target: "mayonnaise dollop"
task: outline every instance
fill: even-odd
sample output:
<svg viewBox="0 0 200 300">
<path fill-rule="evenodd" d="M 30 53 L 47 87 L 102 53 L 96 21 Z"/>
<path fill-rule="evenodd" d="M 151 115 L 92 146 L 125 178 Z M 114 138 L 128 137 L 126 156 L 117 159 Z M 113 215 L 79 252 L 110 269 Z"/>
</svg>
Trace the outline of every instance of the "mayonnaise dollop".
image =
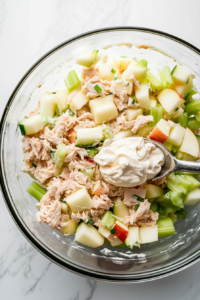
<svg viewBox="0 0 200 300">
<path fill-rule="evenodd" d="M 116 186 L 129 187 L 133 187 L 145 183 L 147 179 L 151 179 L 157 175 L 160 171 L 161 167 L 164 163 L 164 156 L 163 152 L 152 143 L 144 143 L 144 139 L 141 137 L 130 137 L 121 139 L 113 140 L 106 140 L 101 148 L 99 153 L 94 157 L 95 162 L 100 165 L 100 171 L 102 176 L 104 180 Z"/>
</svg>

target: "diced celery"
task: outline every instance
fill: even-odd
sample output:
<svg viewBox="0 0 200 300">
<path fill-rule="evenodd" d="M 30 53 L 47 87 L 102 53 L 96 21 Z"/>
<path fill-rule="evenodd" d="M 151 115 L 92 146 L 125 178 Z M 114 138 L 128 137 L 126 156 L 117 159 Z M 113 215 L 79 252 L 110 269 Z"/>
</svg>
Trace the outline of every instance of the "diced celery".
<svg viewBox="0 0 200 300">
<path fill-rule="evenodd" d="M 152 115 L 154 119 L 154 121 L 149 123 L 149 126 L 155 126 L 160 120 L 161 119 L 163 118 L 163 107 L 160 105 L 159 105 L 155 107 L 151 107 L 150 110 L 150 115 Z"/>
<path fill-rule="evenodd" d="M 112 227 L 115 222 L 115 220 L 116 220 L 111 211 L 106 211 L 106 212 L 103 217 L 101 221 L 101 225 L 108 228 L 109 229 Z"/>
<path fill-rule="evenodd" d="M 181 185 L 177 183 L 176 183 L 173 181 L 168 179 L 167 182 L 167 187 L 172 191 L 178 193 L 182 193 L 186 194 L 188 190 Z"/>
<path fill-rule="evenodd" d="M 157 221 L 158 229 L 158 236 L 159 238 L 164 237 L 170 236 L 174 234 L 175 232 L 175 230 L 172 219 L 170 218 L 165 218 L 167 219 L 162 219 Z"/>
<path fill-rule="evenodd" d="M 150 211 L 151 210 L 154 212 L 156 212 L 158 207 L 158 204 L 156 203 L 152 203 L 150 207 Z"/>
<path fill-rule="evenodd" d="M 27 192 L 39 201 L 41 201 L 42 197 L 47 193 L 47 190 L 41 186 L 36 182 L 35 181 L 31 183 L 27 189 Z"/>
<path fill-rule="evenodd" d="M 150 72 L 148 72 L 146 76 L 147 80 L 150 82 L 151 86 L 151 87 L 153 91 L 162 89 L 162 83 Z"/>
<path fill-rule="evenodd" d="M 193 87 L 191 90 L 185 98 L 186 102 L 190 102 L 194 100 L 194 99 L 191 97 L 197 93 L 197 92 Z"/>
<path fill-rule="evenodd" d="M 176 213 L 175 213 L 177 217 L 182 218 L 180 219 L 185 219 L 186 215 L 187 215 L 187 211 L 183 209 L 179 209 L 181 210 L 176 211 Z"/>
<path fill-rule="evenodd" d="M 173 154 L 177 153 L 178 149 L 178 146 L 173 146 L 171 151 L 172 151 Z"/>
<path fill-rule="evenodd" d="M 86 150 L 88 154 L 88 157 L 92 157 L 93 158 L 98 152 L 98 148 L 94 147 L 90 148 L 87 148 Z"/>
<path fill-rule="evenodd" d="M 83 176 L 88 176 L 90 179 L 91 181 L 93 179 L 94 171 L 95 170 L 89 169 L 84 169 L 79 171 L 85 175 Z"/>
<path fill-rule="evenodd" d="M 157 210 L 157 212 L 161 215 L 165 215 L 166 211 L 165 207 L 164 207 L 160 205 L 158 205 Z"/>
<path fill-rule="evenodd" d="M 195 114 L 195 117 L 198 122 L 200 122 L 200 113 L 196 113 L 198 114 Z"/>
<path fill-rule="evenodd" d="M 170 195 L 170 199 L 173 205 L 179 208 L 183 208 L 184 206 L 184 199 L 183 194 L 179 193 L 172 192 L 168 192 Z"/>
<path fill-rule="evenodd" d="M 103 140 L 109 139 L 113 139 L 114 137 L 114 136 L 110 130 L 109 131 L 109 127 L 104 124 L 102 126 L 103 136 Z"/>
<path fill-rule="evenodd" d="M 71 70 L 73 71 L 70 71 L 64 81 L 67 88 L 69 92 L 71 92 L 76 89 L 81 85 L 81 83 L 79 79 L 75 70 Z"/>
<path fill-rule="evenodd" d="M 146 60 L 142 59 L 143 60 L 140 60 L 139 64 L 144 65 L 142 66 L 147 67 L 148 62 Z"/>
<path fill-rule="evenodd" d="M 169 143 L 166 141 L 166 143 L 165 141 L 163 145 L 171 152 L 173 147 L 173 145 Z"/>
<path fill-rule="evenodd" d="M 200 182 L 193 177 L 194 176 L 186 175 L 176 175 L 173 173 L 171 173 L 168 177 L 167 181 L 167 185 L 170 190 L 174 191 L 179 193 L 180 190 L 182 190 L 182 193 L 186 194 L 191 190 L 200 186 Z"/>
<path fill-rule="evenodd" d="M 185 111 L 189 114 L 187 115 L 192 115 L 198 113 L 200 110 L 200 97 L 199 99 L 192 101 L 185 106 Z"/>
<path fill-rule="evenodd" d="M 66 156 L 67 152 L 67 147 L 66 145 L 61 143 L 60 145 L 59 143 L 55 152 L 52 156 L 52 159 L 55 164 L 59 167 L 61 167 L 63 165 L 65 156 Z"/>
<path fill-rule="evenodd" d="M 171 72 L 169 66 L 165 66 L 161 71 L 159 75 L 160 75 L 162 85 L 164 88 L 168 88 L 172 83 L 173 85 L 173 80 L 171 74 Z"/>
<path fill-rule="evenodd" d="M 200 121 L 199 123 L 195 117 L 191 117 L 193 118 L 189 118 L 188 121 L 188 128 L 190 128 L 192 130 L 199 129 L 200 127 Z"/>
<path fill-rule="evenodd" d="M 41 115 L 43 125 L 46 126 L 44 125 L 48 125 L 52 128 L 55 126 L 58 118 L 53 118 L 46 116 Z"/>
<path fill-rule="evenodd" d="M 178 118 L 177 123 L 179 123 L 182 127 L 186 128 L 188 125 L 188 115 L 185 111 L 182 116 Z"/>
<path fill-rule="evenodd" d="M 172 221 L 174 224 L 177 220 L 177 216 L 176 218 L 173 214 L 169 214 L 169 216 L 172 220 Z"/>
</svg>

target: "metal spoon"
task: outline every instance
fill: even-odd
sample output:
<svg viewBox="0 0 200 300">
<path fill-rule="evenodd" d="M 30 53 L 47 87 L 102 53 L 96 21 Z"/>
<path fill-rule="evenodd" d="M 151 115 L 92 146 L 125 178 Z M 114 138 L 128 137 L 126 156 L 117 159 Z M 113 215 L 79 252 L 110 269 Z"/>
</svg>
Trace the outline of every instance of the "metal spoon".
<svg viewBox="0 0 200 300">
<path fill-rule="evenodd" d="M 157 147 L 162 150 L 163 154 L 164 152 L 165 160 L 161 170 L 159 174 L 153 178 L 153 180 L 162 178 L 162 177 L 166 176 L 175 171 L 190 172 L 196 173 L 200 173 L 200 162 L 196 162 L 186 161 L 179 160 L 173 156 L 167 148 L 162 144 L 156 141 L 144 138 L 145 143 L 152 143 Z"/>
</svg>

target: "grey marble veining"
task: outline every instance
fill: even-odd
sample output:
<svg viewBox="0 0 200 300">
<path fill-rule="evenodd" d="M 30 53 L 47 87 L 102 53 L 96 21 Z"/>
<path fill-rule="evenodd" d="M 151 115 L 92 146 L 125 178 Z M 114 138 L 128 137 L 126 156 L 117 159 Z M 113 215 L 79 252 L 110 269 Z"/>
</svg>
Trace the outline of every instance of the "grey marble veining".
<svg viewBox="0 0 200 300">
<path fill-rule="evenodd" d="M 193 0 L 189 2 L 184 0 L 169 0 L 165 2 L 158 0 L 147 1 L 129 0 L 124 1 L 118 0 L 28 0 L 0 0 L 0 89 L 1 93 L 0 104 L 0 117 L 9 96 L 19 80 L 31 65 L 42 55 L 47 51 L 63 41 L 80 33 L 94 29 L 112 26 L 137 26 L 153 28 L 171 33 L 184 39 L 200 48 L 200 39 L 197 34 L 200 23 L 199 13 L 200 9 L 200 0 Z M 49 261 L 34 249 L 26 240 L 16 227 L 8 212 L 1 196 L 0 197 L 0 300 L 24 299 L 28 300 L 43 299 L 53 300 L 57 298 L 71 300 L 133 299 L 166 300 L 170 299 L 195 300 L 200 298 L 199 272 L 200 262 L 180 273 L 158 281 L 138 284 L 124 285 L 99 282 L 81 277 L 64 270 Z"/>
</svg>

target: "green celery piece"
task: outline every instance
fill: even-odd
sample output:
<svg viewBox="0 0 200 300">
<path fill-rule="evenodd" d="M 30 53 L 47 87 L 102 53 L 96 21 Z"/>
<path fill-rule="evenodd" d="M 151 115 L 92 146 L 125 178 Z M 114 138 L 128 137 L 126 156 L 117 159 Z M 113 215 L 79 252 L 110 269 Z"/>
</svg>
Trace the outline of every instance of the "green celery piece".
<svg viewBox="0 0 200 300">
<path fill-rule="evenodd" d="M 112 227 L 115 221 L 116 220 L 111 211 L 106 211 L 101 221 L 101 225 L 108 228 L 109 229 Z"/>
<path fill-rule="evenodd" d="M 67 152 L 67 147 L 66 145 L 61 143 L 60 145 L 59 143 L 55 152 L 52 156 L 52 159 L 55 164 L 59 167 L 61 167 L 63 165 L 65 156 L 66 156 Z"/>
<path fill-rule="evenodd" d="M 45 126 L 46 125 L 51 125 L 49 126 L 54 127 L 56 124 L 58 118 L 52 118 L 47 116 L 41 115 L 43 125 Z"/>
<path fill-rule="evenodd" d="M 158 229 L 158 237 L 160 238 L 170 236 L 174 234 L 175 232 L 174 224 L 173 223 L 172 219 L 168 217 L 169 218 L 159 220 L 157 221 Z"/>
<path fill-rule="evenodd" d="M 193 132 L 193 130 L 198 129 L 200 128 L 200 121 L 199 123 L 195 117 L 191 117 L 193 118 L 189 118 L 188 121 L 188 128 L 190 128 Z"/>
<path fill-rule="evenodd" d="M 181 126 L 185 128 L 188 126 L 188 115 L 185 111 L 182 116 L 178 118 L 177 123 L 180 123 Z"/>
<path fill-rule="evenodd" d="M 187 215 L 187 211 L 182 209 L 179 210 L 175 212 L 177 213 L 175 213 L 177 217 L 182 218 L 180 219 L 185 219 L 186 215 Z"/>
<path fill-rule="evenodd" d="M 165 207 L 164 207 L 160 205 L 158 205 L 157 210 L 158 213 L 162 215 L 165 215 L 166 212 Z"/>
<path fill-rule="evenodd" d="M 178 150 L 178 147 L 177 146 L 173 146 L 171 151 L 173 151 L 171 152 L 175 154 Z"/>
<path fill-rule="evenodd" d="M 188 103 L 192 101 L 194 101 L 193 97 L 191 97 L 197 93 L 197 92 L 193 87 L 191 90 L 185 98 L 186 103 Z"/>
<path fill-rule="evenodd" d="M 89 169 L 84 169 L 79 171 L 85 175 L 83 176 L 88 176 L 91 181 L 93 179 L 94 171 L 95 170 Z"/>
<path fill-rule="evenodd" d="M 173 214 L 169 214 L 169 216 L 172 220 L 174 224 L 177 220 L 177 216 L 176 218 Z"/>
<path fill-rule="evenodd" d="M 147 68 L 148 62 L 145 60 L 143 59 L 139 61 L 139 65 L 140 64 L 145 67 Z"/>
<path fill-rule="evenodd" d="M 81 83 L 79 79 L 75 70 L 71 70 L 73 71 L 70 71 L 64 81 L 67 88 L 69 92 L 71 92 L 76 89 L 81 85 Z"/>
<path fill-rule="evenodd" d="M 200 122 L 200 113 L 196 113 L 198 114 L 195 114 L 195 117 L 198 122 Z"/>
<path fill-rule="evenodd" d="M 173 80 L 171 74 L 171 72 L 169 66 L 165 66 L 161 71 L 159 75 L 160 75 L 161 81 L 163 88 L 167 88 L 171 85 L 173 84 Z"/>
<path fill-rule="evenodd" d="M 159 220 L 164 219 L 165 219 L 169 216 L 167 215 L 163 215 L 159 214 L 158 218 Z"/>
<path fill-rule="evenodd" d="M 149 71 L 146 75 L 146 79 L 150 82 L 152 90 L 154 91 L 156 90 L 160 90 L 164 87 L 162 87 L 162 83 L 150 72 Z"/>
<path fill-rule="evenodd" d="M 156 203 L 152 203 L 150 207 L 150 211 L 151 210 L 154 212 L 156 212 L 158 207 L 158 204 Z"/>
<path fill-rule="evenodd" d="M 156 125 L 160 120 L 161 119 L 163 118 L 163 108 L 160 104 L 159 106 L 153 107 L 150 108 L 150 115 L 152 115 L 154 119 L 154 121 L 149 123 L 149 126 L 152 127 Z"/>
<path fill-rule="evenodd" d="M 173 205 L 177 207 L 182 208 L 184 207 L 184 198 L 183 194 L 179 193 L 171 192 L 169 192 L 170 196 L 170 199 Z"/>
<path fill-rule="evenodd" d="M 188 114 L 188 115 L 192 115 L 198 113 L 200 110 L 200 98 L 196 100 L 194 100 L 192 101 L 187 104 L 186 103 L 185 110 Z"/>
<path fill-rule="evenodd" d="M 200 135 L 197 134 L 195 135 L 198 141 L 200 147 Z"/>
<path fill-rule="evenodd" d="M 168 179 L 167 182 L 167 187 L 172 191 L 178 193 L 182 193 L 187 194 L 188 190 L 181 185 L 177 183 L 173 182 L 173 181 Z"/>
<path fill-rule="evenodd" d="M 167 206 L 171 205 L 171 201 L 168 193 L 167 193 L 162 196 L 158 197 L 155 201 L 157 203 L 158 203 L 163 206 Z"/>
<path fill-rule="evenodd" d="M 173 145 L 169 143 L 166 141 L 166 143 L 165 141 L 163 145 L 171 152 L 173 148 Z"/>
<path fill-rule="evenodd" d="M 31 183 L 27 189 L 27 192 L 34 197 L 39 201 L 41 201 L 42 197 L 47 193 L 47 190 L 41 186 L 36 182 L 35 181 Z"/>
<path fill-rule="evenodd" d="M 86 150 L 88 154 L 88 158 L 89 157 L 93 158 L 98 152 L 98 148 L 94 147 L 90 148 L 87 148 Z"/>
<path fill-rule="evenodd" d="M 114 136 L 110 130 L 109 131 L 108 125 L 107 127 L 104 123 L 102 126 L 103 136 L 103 141 L 107 139 L 113 139 L 114 137 Z"/>
</svg>

